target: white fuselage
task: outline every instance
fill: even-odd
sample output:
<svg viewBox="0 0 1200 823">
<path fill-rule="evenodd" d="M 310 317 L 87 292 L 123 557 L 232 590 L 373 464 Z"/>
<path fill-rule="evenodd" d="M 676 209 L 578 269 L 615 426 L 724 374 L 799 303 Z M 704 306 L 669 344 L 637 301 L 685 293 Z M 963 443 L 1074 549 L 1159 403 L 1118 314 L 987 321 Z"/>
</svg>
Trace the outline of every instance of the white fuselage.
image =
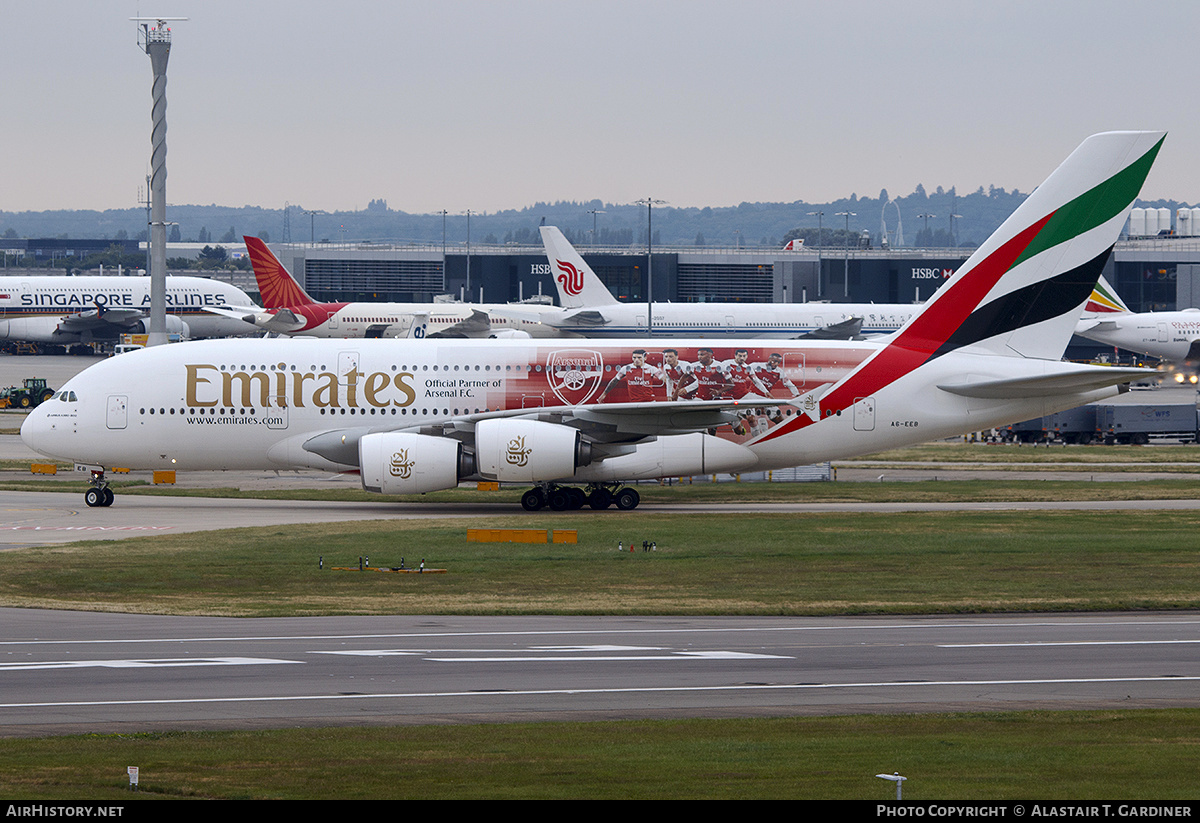
<svg viewBox="0 0 1200 823">
<path fill-rule="evenodd" d="M 97 339 L 114 339 L 122 330 L 97 323 L 95 331 L 62 328 L 64 322 L 73 316 L 105 310 L 129 313 L 140 312 L 150 317 L 150 277 L 53 276 L 13 277 L 0 279 L 0 339 L 66 344 Z M 206 312 L 206 308 L 252 307 L 251 299 L 235 286 L 206 278 L 170 275 L 167 280 L 166 312 L 186 324 L 188 336 L 195 338 L 219 337 L 254 333 L 254 325 Z"/>
<path fill-rule="evenodd" d="M 862 334 L 885 334 L 897 331 L 921 306 L 916 304 L 785 303 L 654 303 L 651 331 L 654 336 L 671 337 L 789 339 L 856 318 L 862 318 Z M 647 307 L 645 303 L 615 303 L 567 310 L 563 318 L 555 321 L 562 329 L 575 330 L 587 337 L 628 337 L 647 334 Z M 571 322 L 571 316 L 580 312 L 597 312 L 604 316 L 605 323 Z"/>
<path fill-rule="evenodd" d="M 1093 341 L 1170 361 L 1180 362 L 1187 358 L 1193 343 L 1200 339 L 1200 309 L 1191 308 L 1180 311 L 1136 313 L 1106 313 L 1091 315 L 1080 322 L 1076 333 Z"/>
<path fill-rule="evenodd" d="M 651 350 L 645 341 L 579 341 L 570 348 L 523 340 L 383 340 L 335 341 L 277 339 L 193 342 L 135 352 L 95 365 L 68 382 L 54 398 L 31 413 L 21 431 L 27 445 L 48 456 L 104 467 L 192 470 L 284 468 L 354 469 L 357 456 L 330 460 L 306 448 L 318 434 L 336 440 L 339 432 L 433 429 L 440 436 L 471 432 L 479 415 L 509 416 L 553 406 L 603 421 L 605 403 L 634 405 L 642 418 L 669 421 L 670 411 L 655 417 L 655 404 L 666 401 L 667 379 L 620 387 L 601 402 L 600 395 L 637 349 L 648 349 L 647 361 L 666 371 L 661 348 Z M 771 469 L 857 455 L 1027 419 L 1115 394 L 1117 389 L 1021 399 L 979 399 L 940 390 L 937 384 L 979 373 L 998 379 L 1052 373 L 1066 364 L 951 351 L 839 411 L 798 429 L 792 421 L 802 414 L 815 417 L 815 398 L 877 350 L 876 344 L 815 341 L 801 345 L 746 343 L 715 345 L 717 362 L 732 362 L 736 348 L 748 349 L 750 364 L 765 364 L 775 353 L 783 356 L 778 372 L 800 392 L 794 397 L 781 380 L 769 384 L 771 400 L 747 399 L 730 423 L 711 430 L 753 453 L 751 470 Z M 533 480 L 609 480 L 626 465 L 626 478 L 672 474 L 637 464 L 638 458 L 625 455 L 594 462 L 566 478 L 540 477 Z M 697 365 L 703 341 L 672 342 L 682 362 Z M 675 439 L 669 434 L 658 438 L 659 447 Z"/>
<path fill-rule="evenodd" d="M 355 302 L 351 303 L 319 303 L 289 307 L 289 311 L 304 323 L 301 327 L 290 329 L 273 328 L 273 313 L 269 310 L 256 312 L 256 321 L 260 327 L 298 337 L 338 338 L 342 339 L 444 335 L 478 338 L 502 336 L 539 337 L 562 337 L 566 335 L 541 320 L 545 315 L 557 313 L 560 309 L 542 306 L 537 307 L 448 303 L 386 303 Z M 422 326 L 417 334 L 409 334 L 414 321 Z"/>
</svg>

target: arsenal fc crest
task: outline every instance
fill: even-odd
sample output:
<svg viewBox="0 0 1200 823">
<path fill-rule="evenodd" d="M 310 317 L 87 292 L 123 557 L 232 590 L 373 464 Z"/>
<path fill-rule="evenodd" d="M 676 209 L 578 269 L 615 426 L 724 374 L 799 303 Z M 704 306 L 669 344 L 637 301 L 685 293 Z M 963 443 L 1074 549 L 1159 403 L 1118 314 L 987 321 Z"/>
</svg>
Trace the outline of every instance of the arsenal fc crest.
<svg viewBox="0 0 1200 823">
<path fill-rule="evenodd" d="M 546 369 L 549 386 L 557 397 L 566 405 L 578 405 L 588 402 L 599 388 L 603 375 L 603 358 L 599 352 L 592 350 L 559 350 L 550 354 L 547 361 Z"/>
</svg>

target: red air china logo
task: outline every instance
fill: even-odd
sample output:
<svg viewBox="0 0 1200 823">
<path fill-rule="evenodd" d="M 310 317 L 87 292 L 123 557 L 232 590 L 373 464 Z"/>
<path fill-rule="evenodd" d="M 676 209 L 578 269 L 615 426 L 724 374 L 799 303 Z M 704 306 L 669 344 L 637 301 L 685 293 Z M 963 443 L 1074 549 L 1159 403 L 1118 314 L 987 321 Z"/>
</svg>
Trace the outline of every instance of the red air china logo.
<svg viewBox="0 0 1200 823">
<path fill-rule="evenodd" d="M 557 397 L 566 405 L 577 405 L 587 402 L 599 389 L 603 374 L 603 359 L 599 352 L 592 350 L 560 350 L 550 354 L 547 360 L 546 368 L 548 384 Z"/>
<path fill-rule="evenodd" d="M 557 280 L 561 285 L 564 291 L 569 295 L 576 296 L 580 294 L 583 288 L 584 282 L 583 273 L 570 263 L 565 261 L 556 261 L 556 264 L 561 273 L 557 276 Z"/>
</svg>

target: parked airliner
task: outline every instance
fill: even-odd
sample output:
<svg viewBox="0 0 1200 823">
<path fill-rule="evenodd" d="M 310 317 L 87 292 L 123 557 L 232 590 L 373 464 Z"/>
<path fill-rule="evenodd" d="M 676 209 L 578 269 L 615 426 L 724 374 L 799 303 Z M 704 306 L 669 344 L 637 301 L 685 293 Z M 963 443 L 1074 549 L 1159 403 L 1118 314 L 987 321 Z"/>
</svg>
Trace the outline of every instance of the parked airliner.
<svg viewBox="0 0 1200 823">
<path fill-rule="evenodd" d="M 364 489 L 387 494 L 411 494 L 450 488 L 469 478 L 526 484 L 524 508 L 635 507 L 640 499 L 630 480 L 683 475 L 766 470 L 852 456 L 1025 420 L 1114 395 L 1149 370 L 1073 364 L 1060 359 L 1165 135 L 1161 132 L 1110 132 L 1086 139 L 899 331 L 882 343 L 826 341 L 747 341 L 323 340 L 236 340 L 185 343 L 131 353 L 88 368 L 27 417 L 20 434 L 38 453 L 95 467 L 87 505 L 111 505 L 106 468 L 197 470 L 307 467 L 360 473 Z"/>
<path fill-rule="evenodd" d="M 143 276 L 111 277 L 91 276 L 53 276 L 11 277 L 0 280 L 0 339 L 62 345 L 117 340 L 122 333 L 145 333 L 149 327 L 151 278 Z M 250 298 L 235 286 L 206 278 L 169 275 L 166 279 L 167 332 L 187 339 L 253 334 L 255 327 L 239 319 L 219 316 L 205 310 L 214 308 L 253 307 Z"/>
<path fill-rule="evenodd" d="M 1108 283 L 1101 279 L 1096 292 L 1088 303 L 1076 333 L 1090 340 L 1176 363 L 1200 361 L 1200 309 L 1190 308 L 1177 311 L 1149 312 L 1136 313 L 1131 311 Z"/>
<path fill-rule="evenodd" d="M 443 337 L 496 338 L 562 337 L 567 335 L 542 322 L 542 315 L 561 313 L 556 307 L 525 305 L 476 305 L 457 303 L 317 302 L 301 287 L 260 238 L 246 236 L 245 241 L 265 308 L 243 313 L 223 309 L 213 310 L 223 315 L 241 319 L 266 331 L 293 336 L 340 338 Z"/>
<path fill-rule="evenodd" d="M 850 339 L 862 335 L 886 334 L 896 331 L 918 311 L 919 304 L 794 303 L 664 303 L 652 303 L 652 322 L 649 332 L 658 337 L 697 337 L 793 339 L 802 338 Z M 568 310 L 561 316 L 547 318 L 547 322 L 562 330 L 593 338 L 624 337 L 647 334 L 647 304 L 619 302 L 557 227 L 543 226 L 540 230 L 561 305 Z"/>
</svg>

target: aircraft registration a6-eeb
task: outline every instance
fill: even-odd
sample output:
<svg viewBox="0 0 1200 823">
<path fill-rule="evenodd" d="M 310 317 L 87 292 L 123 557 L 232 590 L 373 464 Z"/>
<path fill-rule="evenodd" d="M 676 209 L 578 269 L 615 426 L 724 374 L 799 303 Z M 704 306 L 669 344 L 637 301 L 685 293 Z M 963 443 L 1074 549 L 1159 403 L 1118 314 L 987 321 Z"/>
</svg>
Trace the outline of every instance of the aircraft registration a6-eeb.
<svg viewBox="0 0 1200 823">
<path fill-rule="evenodd" d="M 295 468 L 359 471 L 365 489 L 393 495 L 449 488 L 471 478 L 531 485 L 521 500 L 526 508 L 635 507 L 639 496 L 627 481 L 678 475 L 765 470 L 851 456 L 1029 419 L 1113 395 L 1148 370 L 1071 364 L 1060 359 L 1165 135 L 1160 132 L 1110 132 L 1088 138 L 887 343 L 669 340 L 238 340 L 182 343 L 123 355 L 83 371 L 26 418 L 21 434 L 27 445 L 44 454 L 96 467 L 88 505 L 111 505 L 104 468 L 189 470 Z"/>
</svg>

